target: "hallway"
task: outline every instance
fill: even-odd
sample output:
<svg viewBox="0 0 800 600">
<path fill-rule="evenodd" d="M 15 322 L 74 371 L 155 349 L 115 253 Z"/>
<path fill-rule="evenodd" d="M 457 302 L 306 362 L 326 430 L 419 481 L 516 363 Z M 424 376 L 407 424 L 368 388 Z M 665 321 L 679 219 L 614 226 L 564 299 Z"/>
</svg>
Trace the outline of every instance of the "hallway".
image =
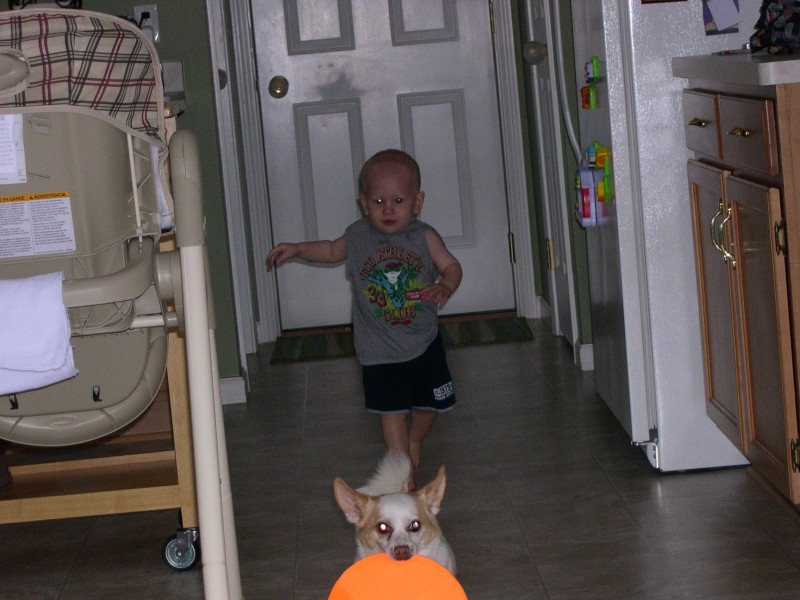
<svg viewBox="0 0 800 600">
<path fill-rule="evenodd" d="M 663 475 L 655 472 L 593 391 L 593 375 L 574 368 L 569 347 L 534 322 L 535 341 L 450 349 L 448 356 L 458 395 L 456 410 L 439 418 L 423 450 L 422 483 L 431 478 L 440 464 L 446 465 L 448 480 L 439 522 L 456 554 L 459 578 L 471 600 L 561 599 L 796 598 L 800 595 L 800 518 L 782 507 L 741 469 Z M 359 367 L 353 358 L 269 366 L 269 346 L 250 359 L 252 394 L 249 404 L 224 407 L 244 594 L 249 600 L 324 599 L 338 575 L 350 564 L 354 550 L 353 533 L 332 498 L 332 479 L 338 475 L 355 486 L 363 483 L 384 450 L 375 416 L 363 411 Z M 169 571 L 161 562 L 161 543 L 177 527 L 175 510 L 148 513 L 0 526 L 0 599 L 202 599 L 201 569 L 179 574 Z"/>
</svg>

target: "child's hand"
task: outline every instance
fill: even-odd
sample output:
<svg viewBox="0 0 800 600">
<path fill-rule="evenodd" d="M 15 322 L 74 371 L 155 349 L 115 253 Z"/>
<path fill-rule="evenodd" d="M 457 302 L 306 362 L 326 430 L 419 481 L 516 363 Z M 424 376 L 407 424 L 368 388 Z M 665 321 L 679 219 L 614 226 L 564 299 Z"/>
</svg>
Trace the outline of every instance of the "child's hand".
<svg viewBox="0 0 800 600">
<path fill-rule="evenodd" d="M 420 297 L 426 301 L 434 301 L 439 307 L 444 306 L 452 294 L 454 290 L 444 283 L 440 282 L 423 288 L 420 292 Z"/>
<path fill-rule="evenodd" d="M 297 256 L 299 249 L 297 244 L 291 243 L 281 243 L 270 251 L 267 256 L 266 263 L 269 269 L 279 266 L 287 260 Z"/>
</svg>

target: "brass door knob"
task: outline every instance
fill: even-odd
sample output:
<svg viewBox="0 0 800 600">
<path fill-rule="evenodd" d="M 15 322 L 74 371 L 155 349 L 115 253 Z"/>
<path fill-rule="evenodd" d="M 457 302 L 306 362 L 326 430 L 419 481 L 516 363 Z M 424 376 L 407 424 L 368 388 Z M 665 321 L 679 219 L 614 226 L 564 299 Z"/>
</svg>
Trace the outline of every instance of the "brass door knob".
<svg viewBox="0 0 800 600">
<path fill-rule="evenodd" d="M 531 65 L 537 65 L 543 61 L 548 56 L 548 48 L 546 44 L 535 41 L 529 41 L 524 44 L 523 51 L 523 57 L 526 62 Z"/>
<path fill-rule="evenodd" d="M 278 75 L 271 79 L 268 86 L 269 94 L 274 98 L 279 99 L 284 97 L 288 94 L 289 82 L 284 76 Z"/>
</svg>

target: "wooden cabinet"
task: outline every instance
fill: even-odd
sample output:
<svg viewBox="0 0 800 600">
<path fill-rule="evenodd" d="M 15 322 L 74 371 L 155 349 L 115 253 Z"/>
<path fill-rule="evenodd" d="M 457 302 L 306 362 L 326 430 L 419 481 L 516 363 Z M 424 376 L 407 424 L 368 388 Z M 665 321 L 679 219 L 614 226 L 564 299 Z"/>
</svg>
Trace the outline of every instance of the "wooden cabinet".
<svg viewBox="0 0 800 600">
<path fill-rule="evenodd" d="M 688 145 L 698 158 L 688 162 L 688 174 L 693 221 L 705 370 L 707 411 L 713 422 L 747 455 L 755 472 L 795 504 L 800 504 L 800 473 L 798 469 L 798 406 L 797 387 L 800 334 L 800 240 L 800 206 L 795 171 L 800 171 L 800 124 L 793 122 L 791 110 L 800 111 L 798 84 L 740 89 L 693 82 L 697 86 L 683 93 Z"/>
</svg>

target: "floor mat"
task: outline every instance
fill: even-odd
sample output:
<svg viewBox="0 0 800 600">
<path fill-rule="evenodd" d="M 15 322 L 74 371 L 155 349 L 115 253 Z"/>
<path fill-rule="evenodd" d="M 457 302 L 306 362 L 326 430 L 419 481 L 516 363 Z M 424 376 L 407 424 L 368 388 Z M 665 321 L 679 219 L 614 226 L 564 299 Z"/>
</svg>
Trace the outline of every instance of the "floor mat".
<svg viewBox="0 0 800 600">
<path fill-rule="evenodd" d="M 483 318 L 465 317 L 442 318 L 439 325 L 445 346 L 452 347 L 468 345 L 519 342 L 533 339 L 533 334 L 525 319 L 514 316 L 488 316 Z M 271 363 L 280 363 L 337 358 L 355 355 L 351 330 L 341 328 L 333 331 L 316 330 L 303 334 L 292 334 L 281 336 L 277 339 L 271 359 Z"/>
</svg>

